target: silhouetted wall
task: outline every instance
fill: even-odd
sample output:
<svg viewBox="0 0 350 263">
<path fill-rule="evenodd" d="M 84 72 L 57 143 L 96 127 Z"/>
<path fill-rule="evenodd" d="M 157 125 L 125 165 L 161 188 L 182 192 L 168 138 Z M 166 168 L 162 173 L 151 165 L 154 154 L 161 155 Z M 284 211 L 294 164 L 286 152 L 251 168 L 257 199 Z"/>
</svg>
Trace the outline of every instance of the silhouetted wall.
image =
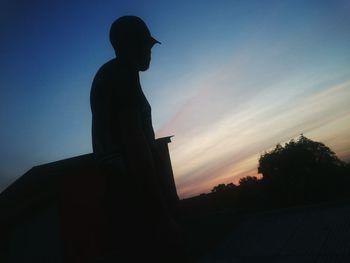
<svg viewBox="0 0 350 263">
<path fill-rule="evenodd" d="M 104 257 L 106 246 L 106 217 L 106 177 L 101 169 L 100 162 L 94 154 L 87 154 L 35 167 L 31 169 L 0 194 L 0 262 L 93 262 Z M 167 203 L 172 206 L 171 210 L 176 207 L 177 196 L 168 148 L 170 136 L 156 140 L 164 157 L 160 168 L 163 172 L 161 180 Z"/>
</svg>

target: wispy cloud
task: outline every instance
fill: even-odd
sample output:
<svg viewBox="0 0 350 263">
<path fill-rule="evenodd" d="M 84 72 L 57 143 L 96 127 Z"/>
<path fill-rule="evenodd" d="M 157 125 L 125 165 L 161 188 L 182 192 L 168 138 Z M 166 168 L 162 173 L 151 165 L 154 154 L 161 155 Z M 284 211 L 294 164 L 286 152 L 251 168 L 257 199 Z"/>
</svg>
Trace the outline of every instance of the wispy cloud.
<svg viewBox="0 0 350 263">
<path fill-rule="evenodd" d="M 285 141 L 296 136 L 301 133 L 310 134 L 317 140 L 325 139 L 320 131 L 330 123 L 349 116 L 350 112 L 348 105 L 350 98 L 350 82 L 344 80 L 344 72 L 334 74 L 326 73 L 321 69 L 313 72 L 308 70 L 309 74 L 295 74 L 299 77 L 289 78 L 290 70 L 301 71 L 306 69 L 298 69 L 296 65 L 292 67 L 279 68 L 278 63 L 272 63 L 276 68 L 269 68 L 274 74 L 260 72 L 259 65 L 254 68 L 249 68 L 243 64 L 239 66 L 240 60 L 236 59 L 206 81 L 201 88 L 197 88 L 197 94 L 184 102 L 182 106 L 166 124 L 157 131 L 158 136 L 170 134 L 176 135 L 171 146 L 171 154 L 179 192 L 184 197 L 210 190 L 216 183 L 233 181 L 237 182 L 240 177 L 250 174 L 256 174 L 259 156 L 263 151 L 272 147 L 277 143 Z M 350 124 L 342 124 L 350 128 Z M 338 84 L 333 84 L 339 81 L 344 81 Z"/>
</svg>

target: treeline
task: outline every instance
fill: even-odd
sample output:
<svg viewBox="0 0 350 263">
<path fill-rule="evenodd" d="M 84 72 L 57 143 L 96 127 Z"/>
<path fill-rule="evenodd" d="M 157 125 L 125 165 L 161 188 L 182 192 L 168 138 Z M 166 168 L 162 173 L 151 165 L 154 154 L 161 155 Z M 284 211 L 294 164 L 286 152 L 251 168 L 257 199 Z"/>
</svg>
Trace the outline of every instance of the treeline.
<svg viewBox="0 0 350 263">
<path fill-rule="evenodd" d="M 326 146 L 322 143 L 313 141 L 302 135 L 296 140 L 291 140 L 283 146 L 279 144 L 271 151 L 263 153 L 259 160 L 258 172 L 263 176 L 259 179 L 253 176 L 241 178 L 238 186 L 232 183 L 228 184 L 219 184 L 212 189 L 211 193 L 198 196 L 184 201 L 185 206 L 191 207 L 191 209 L 198 209 L 207 212 L 211 210 L 219 211 L 232 208 L 241 209 L 256 209 L 277 208 L 308 204 L 350 198 L 350 165 L 342 161 Z"/>
</svg>

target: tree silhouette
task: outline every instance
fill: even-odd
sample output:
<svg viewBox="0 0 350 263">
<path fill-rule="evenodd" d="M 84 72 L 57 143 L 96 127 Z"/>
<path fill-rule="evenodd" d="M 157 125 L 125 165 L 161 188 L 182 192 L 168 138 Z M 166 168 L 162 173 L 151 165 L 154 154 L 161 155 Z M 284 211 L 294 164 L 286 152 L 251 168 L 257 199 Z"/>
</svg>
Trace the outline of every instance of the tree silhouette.
<svg viewBox="0 0 350 263">
<path fill-rule="evenodd" d="M 350 198 L 350 164 L 341 161 L 331 149 L 324 144 L 320 142 L 313 141 L 302 135 L 297 139 L 290 141 L 283 145 L 279 144 L 272 150 L 261 155 L 259 161 L 258 171 L 262 176 L 261 180 L 253 176 L 242 177 L 239 181 L 238 187 L 232 183 L 226 184 L 220 184 L 214 187 L 210 194 L 205 194 L 187 201 L 191 211 L 194 211 L 195 203 L 198 210 L 206 213 L 216 211 L 235 209 L 264 209 L 277 208 L 328 201 L 334 201 L 346 198 Z"/>
<path fill-rule="evenodd" d="M 324 173 L 325 169 L 327 170 L 345 166 L 345 163 L 338 158 L 333 151 L 322 143 L 313 141 L 301 135 L 297 141 L 291 140 L 290 142 L 286 143 L 284 147 L 278 144 L 275 149 L 262 155 L 259 160 L 258 172 L 262 174 L 265 178 L 288 174 L 292 172 L 297 172 L 308 173 L 316 171 Z"/>
<path fill-rule="evenodd" d="M 244 177 L 239 180 L 239 184 L 241 187 L 252 186 L 256 185 L 258 182 L 258 178 L 254 176 L 248 176 Z"/>
<path fill-rule="evenodd" d="M 219 184 L 212 189 L 211 192 L 214 193 L 222 192 L 229 189 L 233 189 L 237 186 L 235 184 L 231 183 L 230 183 L 226 185 L 224 184 Z"/>
<path fill-rule="evenodd" d="M 283 202 L 291 203 L 325 199 L 334 194 L 340 187 L 342 180 L 339 176 L 347 165 L 339 159 L 332 150 L 322 143 L 313 141 L 302 135 L 296 140 L 292 140 L 284 145 L 278 144 L 273 150 L 262 155 L 259 160 L 258 172 L 263 175 L 263 180 L 268 187 L 270 191 L 274 193 L 275 197 L 282 198 Z"/>
</svg>

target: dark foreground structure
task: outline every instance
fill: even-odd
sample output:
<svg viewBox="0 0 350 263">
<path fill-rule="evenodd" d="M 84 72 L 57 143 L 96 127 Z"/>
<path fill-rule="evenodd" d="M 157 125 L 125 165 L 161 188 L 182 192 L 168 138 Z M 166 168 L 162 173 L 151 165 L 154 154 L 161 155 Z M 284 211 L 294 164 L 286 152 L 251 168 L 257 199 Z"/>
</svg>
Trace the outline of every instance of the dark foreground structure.
<svg viewBox="0 0 350 263">
<path fill-rule="evenodd" d="M 105 176 L 101 172 L 101 160 L 97 158 L 95 154 L 88 154 L 34 167 L 26 173 L 4 191 L 0 195 L 0 263 L 29 262 L 104 262 L 105 250 L 110 244 L 106 244 L 106 234 L 109 230 L 105 228 L 106 216 L 106 194 L 107 184 Z M 170 137 L 157 139 L 157 143 L 166 163 L 161 181 L 167 203 L 171 209 L 175 210 L 178 198 L 174 181 L 168 147 Z"/>
</svg>

